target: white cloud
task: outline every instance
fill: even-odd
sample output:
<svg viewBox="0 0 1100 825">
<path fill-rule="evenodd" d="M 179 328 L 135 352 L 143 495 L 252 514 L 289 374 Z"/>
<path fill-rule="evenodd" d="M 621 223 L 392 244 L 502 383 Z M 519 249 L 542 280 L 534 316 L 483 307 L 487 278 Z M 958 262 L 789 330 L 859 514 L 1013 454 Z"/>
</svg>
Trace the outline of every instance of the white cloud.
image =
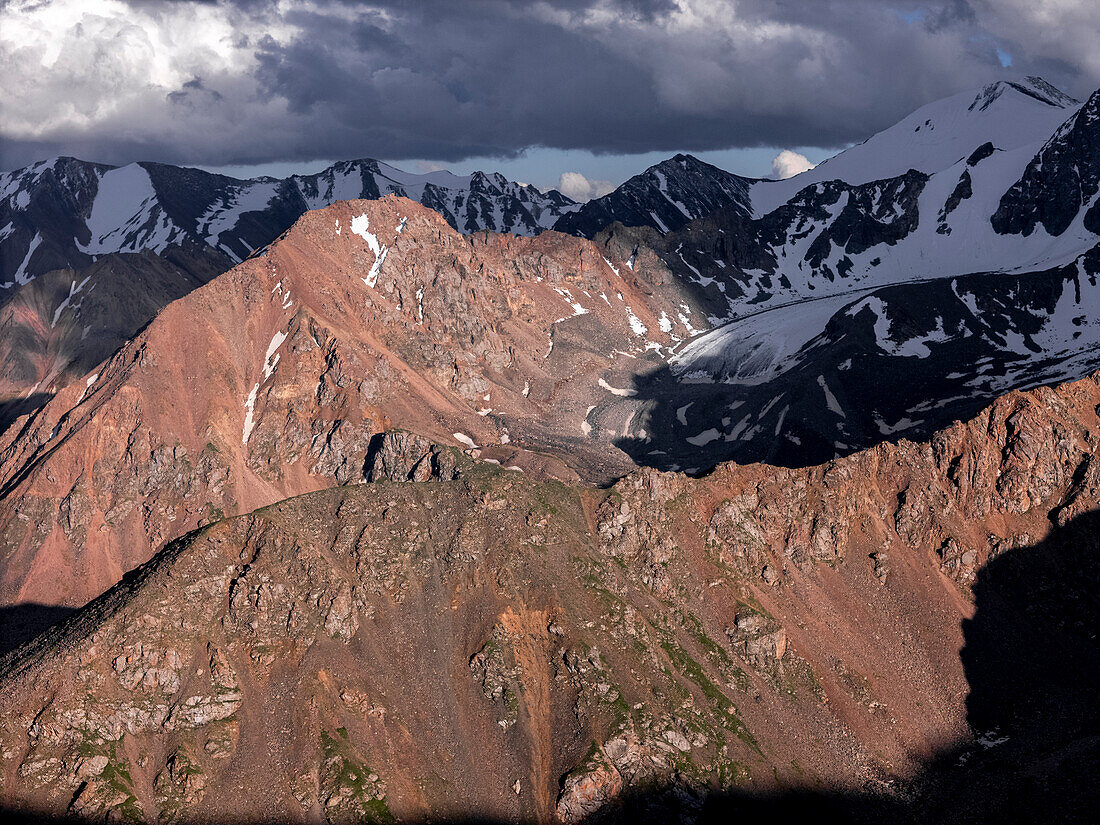
<svg viewBox="0 0 1100 825">
<path fill-rule="evenodd" d="M 231 10 L 204 4 L 170 4 L 136 7 L 117 0 L 57 0 L 48 4 L 23 1 L 5 6 L 0 14 L 0 51 L 8 81 L 2 100 L 5 137 L 28 140 L 52 134 L 93 130 L 120 117 L 140 130 L 147 129 L 147 118 L 138 116 L 139 112 L 160 114 L 167 105 L 168 96 L 198 76 L 209 78 L 231 73 L 237 76 L 253 64 L 252 50 L 241 46 Z"/>
<path fill-rule="evenodd" d="M 812 163 L 802 154 L 789 150 L 783 150 L 772 160 L 772 178 L 779 180 L 786 179 L 814 168 L 816 164 Z"/>
<path fill-rule="evenodd" d="M 583 202 L 600 197 L 613 191 L 615 187 L 612 182 L 604 180 L 591 180 L 578 172 L 565 172 L 560 176 L 557 188 L 561 193 L 578 202 Z"/>
</svg>

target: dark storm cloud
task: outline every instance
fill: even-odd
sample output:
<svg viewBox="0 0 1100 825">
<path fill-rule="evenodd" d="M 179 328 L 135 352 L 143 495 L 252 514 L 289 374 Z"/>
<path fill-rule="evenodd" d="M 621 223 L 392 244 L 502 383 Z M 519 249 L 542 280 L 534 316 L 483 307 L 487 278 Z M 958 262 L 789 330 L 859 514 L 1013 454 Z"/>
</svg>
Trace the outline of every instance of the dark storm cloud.
<svg viewBox="0 0 1100 825">
<path fill-rule="evenodd" d="M 1039 4 L 1023 0 L 945 0 L 926 2 L 875 0 L 680 0 L 563 0 L 547 2 L 495 0 L 357 3 L 330 1 L 283 3 L 265 0 L 231 3 L 58 0 L 49 19 L 31 5 L 15 2 L 0 10 L 0 66 L 12 81 L 2 95 L 3 165 L 6 169 L 61 148 L 108 161 L 126 161 L 138 156 L 183 163 L 238 164 L 368 155 L 453 161 L 480 155 L 510 156 L 536 146 L 610 153 L 697 151 L 768 145 L 838 146 L 864 138 L 927 101 L 1004 76 L 1003 55 L 1011 55 L 1013 74 L 1039 73 L 1078 96 L 1100 83 L 1100 63 L 1091 44 L 1100 16 L 1092 0 Z"/>
<path fill-rule="evenodd" d="M 648 148 L 680 129 L 641 112 L 654 104 L 650 79 L 634 63 L 592 39 L 558 26 L 518 15 L 499 16 L 459 14 L 452 3 L 402 16 L 400 25 L 385 31 L 372 20 L 345 23 L 317 15 L 295 15 L 311 37 L 280 45 L 268 39 L 259 45 L 256 78 L 263 93 L 285 100 L 291 113 L 340 125 L 385 156 L 435 157 L 450 160 L 475 154 L 507 154 L 535 144 L 631 151 Z"/>
</svg>

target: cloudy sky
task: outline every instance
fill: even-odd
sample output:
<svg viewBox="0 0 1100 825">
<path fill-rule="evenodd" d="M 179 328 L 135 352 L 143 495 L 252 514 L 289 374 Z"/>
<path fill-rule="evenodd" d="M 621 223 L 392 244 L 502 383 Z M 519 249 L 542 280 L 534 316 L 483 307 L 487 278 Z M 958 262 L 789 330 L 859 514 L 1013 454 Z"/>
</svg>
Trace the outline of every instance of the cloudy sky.
<svg viewBox="0 0 1100 825">
<path fill-rule="evenodd" d="M 496 170 L 544 188 L 561 184 L 573 197 L 590 197 L 676 151 L 688 151 L 732 171 L 755 175 L 788 174 L 884 127 L 926 102 L 1001 78 L 1037 73 L 1078 98 L 1100 86 L 1100 3 L 1095 0 L 606 0 L 410 0 L 374 3 L 272 0 L 0 0 L 0 169 L 7 170 L 60 153 L 111 163 L 155 160 L 240 173 L 310 171 L 342 158 L 376 157 L 417 172 L 435 168 Z"/>
</svg>

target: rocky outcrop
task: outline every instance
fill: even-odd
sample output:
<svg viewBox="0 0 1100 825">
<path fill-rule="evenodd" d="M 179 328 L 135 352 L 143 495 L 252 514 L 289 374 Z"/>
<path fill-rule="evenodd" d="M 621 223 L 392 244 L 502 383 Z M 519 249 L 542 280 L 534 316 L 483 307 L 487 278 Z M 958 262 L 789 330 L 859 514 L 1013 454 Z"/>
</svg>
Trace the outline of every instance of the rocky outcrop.
<svg viewBox="0 0 1100 825">
<path fill-rule="evenodd" d="M 565 778 L 556 806 L 556 813 L 559 820 L 570 825 L 581 822 L 586 818 L 608 807 L 622 790 L 623 784 L 622 776 L 599 746 L 594 746 L 592 753 Z"/>
<path fill-rule="evenodd" d="M 452 450 L 443 448 L 424 438 L 411 433 L 392 431 L 380 435 L 368 457 L 364 475 L 367 481 L 389 480 L 397 482 L 450 481 L 457 476 L 456 459 Z"/>
<path fill-rule="evenodd" d="M 744 660 L 758 667 L 778 662 L 785 655 L 787 644 L 786 632 L 781 628 L 773 629 L 767 618 L 759 613 L 743 609 L 735 618 L 735 625 L 727 629 L 726 633 L 733 647 L 738 650 Z"/>
</svg>

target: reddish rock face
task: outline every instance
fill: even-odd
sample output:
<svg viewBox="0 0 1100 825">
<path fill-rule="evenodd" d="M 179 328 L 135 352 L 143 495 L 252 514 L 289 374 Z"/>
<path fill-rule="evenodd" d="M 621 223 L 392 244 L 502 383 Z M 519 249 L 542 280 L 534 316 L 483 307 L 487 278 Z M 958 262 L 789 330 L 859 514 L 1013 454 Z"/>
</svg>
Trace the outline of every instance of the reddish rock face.
<svg viewBox="0 0 1100 825">
<path fill-rule="evenodd" d="M 64 388 L 45 408 L 17 422 L 0 441 L 0 559 L 0 600 L 77 605 L 98 594 L 169 539 L 228 514 L 245 512 L 302 492 L 363 480 L 373 437 L 394 428 L 481 452 L 482 457 L 544 478 L 608 480 L 628 471 L 631 462 L 609 443 L 617 433 L 607 425 L 595 434 L 585 421 L 594 401 L 629 396 L 632 376 L 653 366 L 648 356 L 688 335 L 685 311 L 656 258 L 645 256 L 631 268 L 588 241 L 548 233 L 533 239 L 456 233 L 436 213 L 404 199 L 389 197 L 379 201 L 346 202 L 306 215 L 270 249 L 164 309 L 148 328 L 83 381 Z"/>
</svg>

